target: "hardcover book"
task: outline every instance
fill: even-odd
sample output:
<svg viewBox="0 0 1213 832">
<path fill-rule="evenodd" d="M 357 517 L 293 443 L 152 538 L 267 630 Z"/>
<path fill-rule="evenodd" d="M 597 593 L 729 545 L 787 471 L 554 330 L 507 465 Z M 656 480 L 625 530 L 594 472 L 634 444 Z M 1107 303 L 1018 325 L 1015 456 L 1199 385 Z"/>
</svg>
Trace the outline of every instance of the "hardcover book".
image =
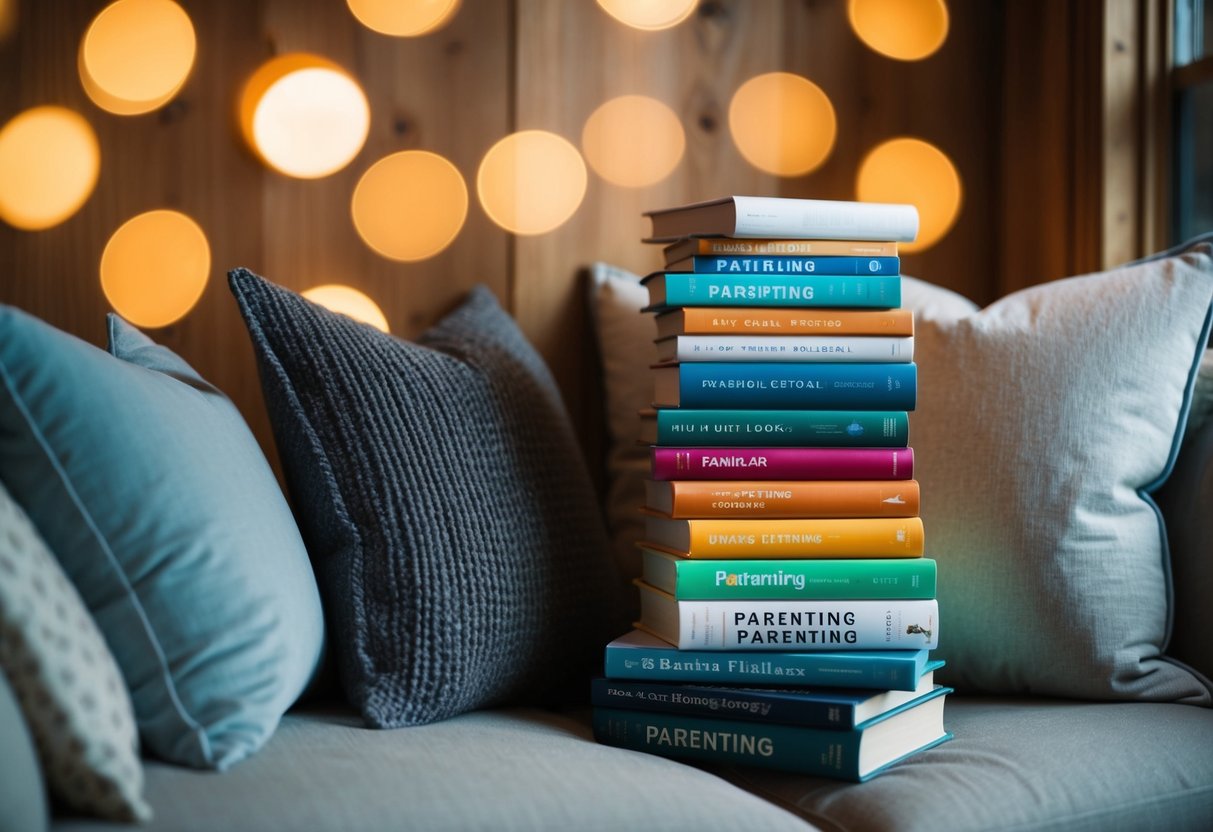
<svg viewBox="0 0 1213 832">
<path fill-rule="evenodd" d="M 644 545 L 692 558 L 918 558 L 924 553 L 924 532 L 922 518 L 854 518 L 752 519 L 740 518 L 676 519 L 655 515 L 646 515 Z"/>
<path fill-rule="evenodd" d="M 639 438 L 645 444 L 759 447 L 765 446 L 784 447 L 810 446 L 823 447 L 906 447 L 908 443 L 908 413 L 903 411 L 831 410 L 756 410 L 668 408 L 641 412 Z"/>
<path fill-rule="evenodd" d="M 735 719 L 682 716 L 652 711 L 594 708 L 593 729 L 595 738 L 602 743 L 673 758 L 740 764 L 860 782 L 865 781 L 897 762 L 951 739 L 943 724 L 944 704 L 951 688 L 939 687 L 932 693 L 873 718 L 848 731 L 783 724 L 767 724 Z"/>
<path fill-rule="evenodd" d="M 645 277 L 642 282 L 649 294 L 649 304 L 644 311 L 657 311 L 680 306 L 757 306 L 818 308 L 839 307 L 886 309 L 901 306 L 901 279 L 899 275 L 869 276 L 801 274 L 793 275 L 767 274 L 705 274 L 682 272 L 658 272 Z"/>
<path fill-rule="evenodd" d="M 794 601 L 678 600 L 669 594 L 638 581 L 641 613 L 636 626 L 666 640 L 681 650 L 742 650 L 765 651 L 799 650 L 934 649 L 938 644 L 939 617 L 937 600 L 798 600 Z"/>
<path fill-rule="evenodd" d="M 759 448 L 737 447 L 673 447 L 653 446 L 650 451 L 652 480 L 908 480 L 914 477 L 913 448 L 820 448 L 798 447 L 792 448 L 770 447 Z"/>
<path fill-rule="evenodd" d="M 745 196 L 732 196 L 713 200 L 646 212 L 651 222 L 650 241 L 670 241 L 692 235 L 711 235 L 740 238 L 800 238 L 830 240 L 859 240 L 909 242 L 916 238 L 919 224 L 918 210 L 912 205 L 864 202 Z"/>
<path fill-rule="evenodd" d="M 656 340 L 657 356 L 660 362 L 703 361 L 779 361 L 847 363 L 905 363 L 913 360 L 914 337 L 862 336 L 788 336 L 766 335 L 745 336 L 729 335 L 684 335 Z"/>
<path fill-rule="evenodd" d="M 816 686 L 911 691 L 916 690 L 922 676 L 931 666 L 929 652 L 924 649 L 753 652 L 749 650 L 680 650 L 662 639 L 637 628 L 606 644 L 604 659 L 604 672 L 607 678 L 657 680 L 727 684 Z"/>
<path fill-rule="evenodd" d="M 869 600 L 894 599 L 930 599 L 936 597 L 936 561 L 928 558 L 767 559 L 693 559 L 642 547 L 642 580 L 649 585 L 668 593 L 678 600 L 813 600 L 844 599 Z"/>
<path fill-rule="evenodd" d="M 920 487 L 916 480 L 771 480 L 649 480 L 645 481 L 647 511 L 678 518 L 748 517 L 786 518 L 913 517 L 920 513 Z"/>
<path fill-rule="evenodd" d="M 685 362 L 675 365 L 653 367 L 654 405 L 658 407 L 761 409 L 866 410 L 913 410 L 916 404 L 917 366 L 913 363 L 854 363 L 850 364 L 757 362 L 745 363 L 712 361 L 708 362 Z"/>
<path fill-rule="evenodd" d="M 913 312 L 907 309 L 868 310 L 860 309 L 796 309 L 728 306 L 724 307 L 697 307 L 693 306 L 662 312 L 654 317 L 658 340 L 680 335 L 736 334 L 741 335 L 858 335 L 913 336 Z"/>
<path fill-rule="evenodd" d="M 663 254 L 666 264 L 697 255 L 787 255 L 882 256 L 898 256 L 898 247 L 896 242 L 838 240 L 750 239 L 711 237 L 688 237 L 663 247 Z"/>
<path fill-rule="evenodd" d="M 666 266 L 666 271 L 726 274 L 751 273 L 807 275 L 811 274 L 834 275 L 899 275 L 899 257 L 885 257 L 762 255 L 695 255 Z"/>
</svg>

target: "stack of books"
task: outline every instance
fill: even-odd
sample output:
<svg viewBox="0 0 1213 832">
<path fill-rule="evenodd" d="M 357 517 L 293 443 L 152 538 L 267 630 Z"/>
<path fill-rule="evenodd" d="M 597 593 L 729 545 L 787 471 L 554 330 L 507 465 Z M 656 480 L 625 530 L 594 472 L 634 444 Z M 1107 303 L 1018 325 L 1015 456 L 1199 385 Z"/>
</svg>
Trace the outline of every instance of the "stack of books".
<svg viewBox="0 0 1213 832">
<path fill-rule="evenodd" d="M 901 281 L 896 242 L 915 238 L 918 215 L 912 206 L 771 198 L 735 197 L 651 213 L 653 242 L 665 242 L 666 269 L 644 278 L 658 331 L 653 409 L 642 414 L 641 440 L 651 446 L 652 470 L 647 483 L 638 629 L 607 645 L 605 677 L 594 680 L 595 734 L 603 742 L 674 757 L 749 764 L 863 781 L 900 759 L 944 741 L 943 704 L 950 689 L 935 684 L 929 652 L 937 643 L 936 561 L 924 557 L 924 535 L 908 431 L 917 390 L 912 313 L 900 308 Z"/>
</svg>

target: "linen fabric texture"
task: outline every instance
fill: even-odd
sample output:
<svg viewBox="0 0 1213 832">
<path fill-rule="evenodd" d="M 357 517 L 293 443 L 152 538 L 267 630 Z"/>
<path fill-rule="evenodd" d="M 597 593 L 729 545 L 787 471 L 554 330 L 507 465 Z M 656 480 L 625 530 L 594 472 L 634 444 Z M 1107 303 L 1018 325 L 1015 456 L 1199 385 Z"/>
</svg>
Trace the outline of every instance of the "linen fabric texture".
<svg viewBox="0 0 1213 832">
<path fill-rule="evenodd" d="M 336 658 L 345 694 L 370 726 L 383 728 L 428 723 L 495 703 L 559 701 L 571 694 L 583 699 L 605 642 L 627 628 L 619 616 L 618 582 L 593 487 L 554 381 L 542 360 L 487 289 L 475 287 L 463 304 L 413 344 L 313 304 L 243 269 L 228 277 L 250 333 L 286 480 L 321 582 L 334 632 Z"/>
<path fill-rule="evenodd" d="M 298 530 L 277 480 L 235 406 L 180 358 L 112 315 L 108 321 L 111 355 L 11 307 L 0 307 L 0 478 L 33 521 L 80 594 L 116 658 L 132 700 L 144 750 L 173 763 L 222 770 L 257 751 L 312 678 L 323 652 L 324 624 L 317 586 Z"/>
</svg>

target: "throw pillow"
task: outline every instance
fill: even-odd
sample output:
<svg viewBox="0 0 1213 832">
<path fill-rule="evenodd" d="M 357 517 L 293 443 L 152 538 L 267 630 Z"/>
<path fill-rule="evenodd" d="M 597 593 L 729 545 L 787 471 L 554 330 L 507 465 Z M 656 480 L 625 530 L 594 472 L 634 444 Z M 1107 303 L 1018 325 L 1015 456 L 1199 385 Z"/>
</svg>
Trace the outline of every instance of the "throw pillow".
<svg viewBox="0 0 1213 832">
<path fill-rule="evenodd" d="M 143 769 L 139 758 L 137 732 L 131 702 L 114 658 L 80 598 L 24 512 L 15 503 L 7 491 L 0 486 L 0 668 L 11 683 L 34 738 L 51 791 L 72 808 L 107 819 L 127 822 L 148 819 L 151 813 L 143 798 Z"/>
<path fill-rule="evenodd" d="M 584 698 L 589 672 L 600 663 L 603 644 L 626 628 L 616 617 L 617 581 L 592 484 L 554 381 L 537 353 L 488 290 L 479 286 L 460 307 L 415 343 L 406 342 L 319 306 L 240 268 L 230 273 L 230 284 L 249 329 L 286 478 L 320 576 L 334 627 L 338 665 L 347 696 L 373 727 L 424 724 L 482 706 L 557 698 L 567 682 Z"/>
<path fill-rule="evenodd" d="M 318 591 L 299 532 L 273 473 L 235 406 L 180 359 L 114 316 L 109 323 L 111 355 L 11 307 L 0 307 L 0 477 L 33 521 L 75 585 L 109 643 L 131 693 L 144 748 L 170 762 L 221 770 L 255 752 L 270 736 L 283 712 L 294 702 L 316 670 L 323 646 L 323 622 Z"/>
</svg>

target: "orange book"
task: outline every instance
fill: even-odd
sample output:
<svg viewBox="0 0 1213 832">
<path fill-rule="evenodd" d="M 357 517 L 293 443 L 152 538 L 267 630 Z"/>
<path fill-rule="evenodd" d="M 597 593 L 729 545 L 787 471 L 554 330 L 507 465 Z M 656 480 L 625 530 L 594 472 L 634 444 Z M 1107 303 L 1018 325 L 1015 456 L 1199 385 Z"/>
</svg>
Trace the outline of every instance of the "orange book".
<svg viewBox="0 0 1213 832">
<path fill-rule="evenodd" d="M 720 237 L 689 237 L 663 247 L 664 258 L 667 264 L 698 255 L 855 256 L 897 256 L 898 246 L 896 242 L 845 240 L 767 239 L 755 239 Z"/>
<path fill-rule="evenodd" d="M 920 490 L 917 480 L 798 481 L 739 481 L 681 480 L 665 481 L 647 480 L 645 510 L 673 518 L 815 518 L 916 517 L 920 511 Z"/>
<path fill-rule="evenodd" d="M 921 557 L 924 551 L 924 532 L 921 518 L 802 519 L 674 519 L 651 515 L 645 517 L 645 539 L 639 543 L 643 546 L 691 558 L 778 558 Z"/>
<path fill-rule="evenodd" d="M 679 335 L 708 334 L 787 335 L 866 335 L 913 336 L 913 313 L 910 309 L 855 310 L 788 308 L 713 307 L 681 307 L 655 317 L 658 340 Z"/>
</svg>

